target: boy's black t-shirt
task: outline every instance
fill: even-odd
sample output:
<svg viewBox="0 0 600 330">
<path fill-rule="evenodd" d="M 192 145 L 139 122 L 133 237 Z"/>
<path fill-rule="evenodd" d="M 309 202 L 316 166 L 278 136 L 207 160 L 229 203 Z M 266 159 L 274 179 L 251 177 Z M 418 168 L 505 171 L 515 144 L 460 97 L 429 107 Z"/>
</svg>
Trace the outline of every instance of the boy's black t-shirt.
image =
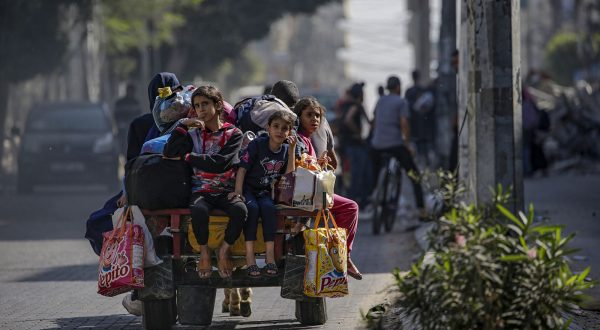
<svg viewBox="0 0 600 330">
<path fill-rule="evenodd" d="M 269 136 L 264 136 L 257 138 L 250 142 L 246 150 L 240 160 L 239 166 L 245 168 L 247 171 L 244 182 L 244 190 L 254 193 L 259 193 L 263 191 L 271 191 L 271 183 L 284 174 L 287 168 L 288 151 L 289 145 L 284 143 L 278 152 L 272 152 L 269 147 Z"/>
</svg>

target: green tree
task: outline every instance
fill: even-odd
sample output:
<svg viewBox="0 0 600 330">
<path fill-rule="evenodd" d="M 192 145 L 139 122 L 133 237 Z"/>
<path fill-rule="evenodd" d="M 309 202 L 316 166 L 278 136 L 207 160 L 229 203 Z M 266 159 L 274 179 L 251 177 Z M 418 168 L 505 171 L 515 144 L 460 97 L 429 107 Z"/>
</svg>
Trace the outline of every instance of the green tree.
<svg viewBox="0 0 600 330">
<path fill-rule="evenodd" d="M 148 56 L 148 47 L 163 60 L 153 60 L 158 69 L 169 69 L 166 65 L 169 56 L 177 56 L 184 64 L 178 75 L 190 79 L 196 72 L 207 76 L 217 71 L 224 61 L 235 59 L 242 51 L 246 44 L 267 34 L 272 23 L 286 13 L 305 13 L 314 11 L 320 5 L 334 0 L 292 0 L 288 1 L 268 0 L 255 1 L 247 0 L 134 0 L 128 1 L 102 0 L 100 14 L 106 29 L 106 51 L 109 57 L 113 78 L 122 79 L 131 78 L 134 73 L 149 69 L 143 59 Z M 5 135 L 4 125 L 7 112 L 8 86 L 42 75 L 52 73 L 63 64 L 68 41 L 61 13 L 69 5 L 76 6 L 83 22 L 97 17 L 92 17 L 92 2 L 72 0 L 29 0 L 25 1 L 0 1 L 0 83 L 0 139 Z M 2 145 L 0 141 L 0 155 L 3 155 Z"/>
<path fill-rule="evenodd" d="M 284 15 L 291 13 L 310 13 L 315 11 L 319 6 L 336 0 L 291 0 L 287 1 L 271 0 L 251 1 L 229 0 L 204 0 L 202 4 L 185 13 L 186 21 L 191 23 L 182 26 L 178 29 L 176 45 L 167 52 L 172 56 L 180 56 L 184 64 L 181 74 L 183 78 L 191 79 L 195 73 L 210 77 L 224 60 L 236 58 L 250 41 L 258 39 L 268 34 L 271 24 Z"/>
<path fill-rule="evenodd" d="M 106 50 L 112 64 L 112 71 L 117 79 L 125 79 L 138 68 L 139 59 L 144 55 L 146 48 L 159 49 L 165 45 L 173 45 L 176 40 L 174 36 L 176 29 L 186 24 L 185 12 L 201 4 L 203 0 L 133 0 L 129 1 L 111 0 L 103 0 L 102 5 L 102 14 L 107 36 Z"/>
<path fill-rule="evenodd" d="M 549 42 L 545 54 L 545 64 L 548 70 L 556 81 L 564 85 L 568 85 L 572 84 L 573 76 L 576 70 L 580 68 L 582 64 L 578 52 L 578 46 L 579 36 L 574 33 L 557 33 Z"/>
<path fill-rule="evenodd" d="M 41 74 L 49 73 L 62 63 L 63 57 L 67 48 L 67 40 L 64 27 L 61 22 L 61 11 L 71 4 L 79 2 L 75 0 L 29 0 L 25 1 L 0 1 L 0 157 L 3 157 L 3 142 L 5 134 L 5 123 L 7 112 L 9 86 L 16 84 Z M 84 2 L 79 4 L 83 19 L 88 18 L 89 6 Z"/>
</svg>

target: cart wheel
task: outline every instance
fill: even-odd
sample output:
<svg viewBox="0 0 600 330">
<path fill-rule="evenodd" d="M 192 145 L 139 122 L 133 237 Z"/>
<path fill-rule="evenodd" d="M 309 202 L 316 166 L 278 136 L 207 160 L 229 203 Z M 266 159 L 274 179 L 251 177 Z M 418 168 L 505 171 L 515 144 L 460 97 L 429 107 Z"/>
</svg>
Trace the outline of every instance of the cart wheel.
<svg viewBox="0 0 600 330">
<path fill-rule="evenodd" d="M 175 324 L 177 315 L 176 312 L 176 308 L 175 297 L 168 299 L 148 299 L 143 301 L 143 317 L 142 315 L 144 329 L 154 329 L 158 330 L 167 329 L 171 329 L 172 324 Z"/>
<path fill-rule="evenodd" d="M 199 325 L 206 326 L 211 324 L 213 315 L 217 289 L 215 288 L 203 286 L 181 285 L 177 287 L 177 296 L 178 318 L 180 324 L 187 325 Z"/>
<path fill-rule="evenodd" d="M 306 325 L 322 325 L 326 323 L 327 319 L 327 314 L 326 303 L 324 298 L 315 298 L 310 301 L 296 301 L 295 315 L 297 319 L 301 324 Z"/>
</svg>

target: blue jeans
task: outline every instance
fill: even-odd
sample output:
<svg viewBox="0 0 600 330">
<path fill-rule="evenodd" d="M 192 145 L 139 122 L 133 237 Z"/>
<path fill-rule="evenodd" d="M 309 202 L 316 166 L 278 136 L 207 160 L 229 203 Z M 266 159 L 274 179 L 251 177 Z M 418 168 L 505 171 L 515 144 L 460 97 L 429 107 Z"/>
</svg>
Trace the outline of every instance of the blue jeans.
<svg viewBox="0 0 600 330">
<path fill-rule="evenodd" d="M 248 210 L 248 216 L 244 226 L 244 236 L 246 241 L 257 241 L 257 235 L 258 223 L 259 215 L 262 220 L 263 233 L 264 241 L 274 241 L 276 230 L 276 209 L 275 204 L 269 193 L 271 192 L 264 191 L 259 193 L 255 193 L 248 191 L 244 192 L 245 203 Z"/>
<path fill-rule="evenodd" d="M 345 152 L 349 159 L 350 163 L 351 182 L 348 191 L 348 198 L 352 199 L 360 204 L 366 202 L 371 189 L 372 180 L 371 165 L 369 161 L 367 148 L 362 145 L 350 145 L 345 147 Z"/>
</svg>

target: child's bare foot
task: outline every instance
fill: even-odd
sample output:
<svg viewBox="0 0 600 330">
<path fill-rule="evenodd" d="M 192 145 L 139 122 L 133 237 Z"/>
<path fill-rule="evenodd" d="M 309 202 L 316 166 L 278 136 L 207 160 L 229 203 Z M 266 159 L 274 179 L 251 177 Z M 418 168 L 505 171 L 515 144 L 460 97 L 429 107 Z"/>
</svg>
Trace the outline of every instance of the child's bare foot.
<svg viewBox="0 0 600 330">
<path fill-rule="evenodd" d="M 218 264 L 219 275 L 223 278 L 228 278 L 232 276 L 233 268 L 231 260 L 230 261 L 229 246 L 227 245 L 223 245 L 220 249 L 219 251 Z"/>
<path fill-rule="evenodd" d="M 347 263 L 347 274 L 352 277 L 358 280 L 362 280 L 363 276 L 360 272 L 356 266 L 348 256 Z"/>
<path fill-rule="evenodd" d="M 200 279 L 206 279 L 210 277 L 212 273 L 212 269 L 211 260 L 209 255 L 205 253 L 202 253 L 198 262 L 197 268 Z"/>
</svg>

